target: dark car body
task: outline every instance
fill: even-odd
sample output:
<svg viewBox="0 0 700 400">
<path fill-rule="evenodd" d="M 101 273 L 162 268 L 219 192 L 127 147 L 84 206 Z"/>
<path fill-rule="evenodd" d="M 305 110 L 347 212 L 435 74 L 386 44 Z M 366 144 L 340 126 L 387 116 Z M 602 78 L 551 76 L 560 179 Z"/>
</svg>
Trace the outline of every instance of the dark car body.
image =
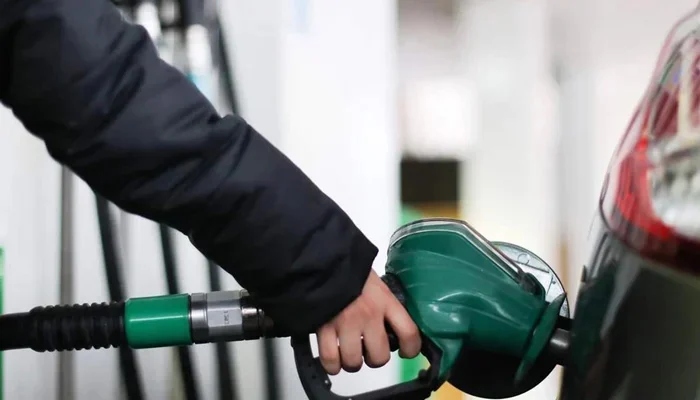
<svg viewBox="0 0 700 400">
<path fill-rule="evenodd" d="M 584 267 L 571 334 L 570 361 L 564 373 L 560 400 L 683 400 L 700 399 L 700 282 L 693 277 L 646 258 L 620 241 L 608 227 L 602 216 L 597 217 L 593 232 L 594 246 L 589 263 Z"/>
</svg>

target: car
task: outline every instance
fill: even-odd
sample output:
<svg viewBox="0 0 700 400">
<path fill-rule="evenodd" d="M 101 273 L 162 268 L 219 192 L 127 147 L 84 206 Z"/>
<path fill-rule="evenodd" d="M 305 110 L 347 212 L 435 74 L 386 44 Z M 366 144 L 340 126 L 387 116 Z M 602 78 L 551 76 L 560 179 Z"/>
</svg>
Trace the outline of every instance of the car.
<svg viewBox="0 0 700 400">
<path fill-rule="evenodd" d="M 700 224 L 700 10 L 696 9 L 678 21 L 669 33 L 648 86 L 610 162 L 601 193 L 597 215 L 592 228 L 590 257 L 583 270 L 570 337 L 568 362 L 564 371 L 559 400 L 675 400 L 700 399 Z"/>
</svg>

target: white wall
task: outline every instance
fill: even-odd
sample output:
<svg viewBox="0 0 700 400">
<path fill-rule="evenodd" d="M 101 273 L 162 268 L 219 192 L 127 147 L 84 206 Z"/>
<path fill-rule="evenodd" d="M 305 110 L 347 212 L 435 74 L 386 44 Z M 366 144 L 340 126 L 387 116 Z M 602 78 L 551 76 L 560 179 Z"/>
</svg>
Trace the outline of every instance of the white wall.
<svg viewBox="0 0 700 400">
<path fill-rule="evenodd" d="M 491 240 L 507 241 L 524 246 L 551 263 L 558 254 L 558 242 L 556 212 L 555 159 L 556 133 L 554 123 L 556 116 L 555 100 L 550 72 L 549 23 L 548 7 L 545 1 L 479 0 L 462 0 L 460 14 L 461 29 L 464 45 L 463 60 L 465 73 L 475 87 L 478 107 L 477 135 L 469 156 L 462 165 L 461 184 L 463 207 L 463 214 L 473 226 Z M 555 399 L 558 383 L 558 370 L 535 389 L 517 398 L 528 399 Z"/>
<path fill-rule="evenodd" d="M 398 173 L 399 155 L 396 134 L 396 9 L 393 1 L 375 2 L 368 0 L 338 3 L 301 0 L 277 0 L 274 4 L 237 0 L 227 2 L 225 15 L 235 41 L 235 67 L 243 101 L 243 116 L 287 154 L 327 193 L 341 205 L 379 248 L 380 254 L 375 266 L 380 273 L 383 269 L 388 238 L 399 220 Z M 394 365 L 383 370 L 363 371 L 352 376 L 344 375 L 333 379 L 336 391 L 347 394 L 393 384 L 399 375 Z M 287 340 L 282 341 L 284 397 L 293 400 L 304 398 Z"/>
<path fill-rule="evenodd" d="M 416 0 L 400 0 L 399 5 L 398 44 L 398 68 L 401 115 L 400 143 L 403 155 L 423 159 L 460 159 L 468 153 L 476 126 L 475 100 L 471 86 L 464 76 L 460 62 L 461 40 L 456 9 L 459 1 L 451 0 L 428 1 Z"/>
</svg>

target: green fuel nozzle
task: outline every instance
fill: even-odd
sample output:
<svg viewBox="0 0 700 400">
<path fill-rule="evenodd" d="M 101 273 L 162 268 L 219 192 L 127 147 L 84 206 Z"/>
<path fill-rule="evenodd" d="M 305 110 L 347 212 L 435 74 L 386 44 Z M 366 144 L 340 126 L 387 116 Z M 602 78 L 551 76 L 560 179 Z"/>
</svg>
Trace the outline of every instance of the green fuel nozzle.
<svg viewBox="0 0 700 400">
<path fill-rule="evenodd" d="M 554 271 L 534 254 L 518 246 L 501 242 L 490 242 L 463 221 L 447 219 L 424 219 L 403 226 L 393 234 L 388 248 L 385 281 L 406 308 L 420 329 L 423 343 L 422 354 L 429 360 L 429 367 L 415 379 L 374 391 L 346 397 L 331 392 L 331 382 L 318 361 L 312 356 L 309 338 L 292 338 L 298 372 L 307 395 L 312 399 L 354 400 L 425 399 L 446 381 L 465 393 L 484 398 L 510 398 L 526 392 L 546 378 L 556 365 L 565 363 L 568 351 L 568 332 L 564 327 L 569 318 L 568 305 L 564 289 Z"/>
<path fill-rule="evenodd" d="M 527 370 L 532 358 L 537 356 L 546 344 L 538 342 L 536 335 L 539 329 L 551 334 L 563 297 L 550 307 L 545 300 L 545 294 L 536 281 L 530 280 L 509 260 L 468 225 L 446 220 L 433 220 L 409 225 L 395 233 L 388 252 L 387 272 L 397 276 L 409 294 L 406 306 L 421 330 L 433 339 L 443 352 L 441 375 L 447 374 L 459 355 L 465 342 L 483 350 L 523 356 L 523 370 Z M 548 308 L 554 309 L 554 321 L 549 317 Z"/>
<path fill-rule="evenodd" d="M 424 219 L 405 225 L 393 233 L 388 250 L 386 272 L 398 278 L 406 293 L 405 305 L 422 332 L 439 348 L 442 354 L 438 376 L 466 393 L 485 398 L 500 398 L 513 397 L 530 389 L 543 380 L 557 364 L 565 363 L 568 341 L 567 331 L 561 327 L 569 320 L 568 302 L 561 282 L 552 269 L 534 254 L 518 246 L 501 242 L 490 242 L 464 221 L 448 219 Z"/>
</svg>

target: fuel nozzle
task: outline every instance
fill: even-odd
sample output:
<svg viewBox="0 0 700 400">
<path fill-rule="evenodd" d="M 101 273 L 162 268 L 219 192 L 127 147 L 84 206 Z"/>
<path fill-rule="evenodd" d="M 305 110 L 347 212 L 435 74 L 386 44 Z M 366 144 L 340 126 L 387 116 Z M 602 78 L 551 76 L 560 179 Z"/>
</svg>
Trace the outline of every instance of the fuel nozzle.
<svg viewBox="0 0 700 400">
<path fill-rule="evenodd" d="M 518 246 L 507 243 L 490 242 L 463 221 L 446 219 L 426 219 L 405 225 L 396 231 L 391 239 L 387 255 L 386 275 L 382 278 L 408 311 L 420 329 L 423 346 L 421 352 L 429 362 L 429 367 L 418 374 L 415 379 L 373 391 L 349 396 L 341 396 L 331 391 L 331 382 L 320 363 L 312 354 L 309 337 L 292 337 L 298 374 L 308 397 L 315 400 L 336 399 L 350 400 L 424 399 L 446 382 L 465 393 L 483 398 L 497 399 L 514 397 L 528 391 L 545 379 L 557 365 L 565 362 L 568 350 L 569 309 L 566 294 L 556 273 L 536 255 Z"/>
<path fill-rule="evenodd" d="M 565 367 L 568 363 L 570 340 L 570 331 L 562 328 L 557 328 L 550 339 L 547 349 L 547 355 L 557 364 Z"/>
<path fill-rule="evenodd" d="M 517 396 L 531 389 L 547 377 L 556 365 L 566 363 L 568 348 L 569 305 L 563 286 L 553 269 L 533 253 L 519 246 L 503 242 L 490 242 L 464 221 L 448 219 L 424 219 L 405 225 L 393 234 L 387 257 L 387 273 L 394 274 L 406 289 L 405 297 L 408 310 L 422 331 L 440 348 L 442 355 L 441 375 L 455 387 L 468 394 L 484 398 L 505 398 Z"/>
<path fill-rule="evenodd" d="M 313 357 L 309 335 L 298 335 L 291 338 L 298 374 L 310 399 L 425 399 L 443 383 L 448 382 L 465 393 L 483 398 L 499 399 L 513 397 L 528 391 L 544 380 L 558 364 L 565 365 L 568 359 L 570 319 L 568 301 L 563 287 L 554 270 L 531 252 L 513 244 L 488 241 L 463 221 L 442 219 L 420 220 L 400 228 L 392 237 L 387 256 L 385 281 L 418 325 L 423 339 L 422 353 L 431 365 L 413 380 L 355 397 L 339 397 L 331 392 L 331 384 L 317 357 Z M 0 351 L 30 347 L 36 351 L 59 351 L 128 346 L 134 348 L 170 347 L 212 342 L 249 340 L 285 336 L 245 290 L 133 298 L 125 302 L 38 307 L 29 312 L 0 316 Z"/>
</svg>

